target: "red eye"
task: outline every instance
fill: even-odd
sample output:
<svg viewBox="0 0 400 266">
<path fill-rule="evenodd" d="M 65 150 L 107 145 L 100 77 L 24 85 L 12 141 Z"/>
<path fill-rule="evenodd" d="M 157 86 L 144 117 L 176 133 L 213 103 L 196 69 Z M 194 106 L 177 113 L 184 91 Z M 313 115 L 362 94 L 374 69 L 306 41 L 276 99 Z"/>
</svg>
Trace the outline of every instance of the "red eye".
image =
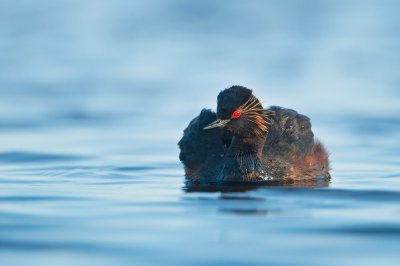
<svg viewBox="0 0 400 266">
<path fill-rule="evenodd" d="M 242 115 L 241 114 L 240 110 L 237 110 L 232 113 L 232 118 L 238 118 Z"/>
</svg>

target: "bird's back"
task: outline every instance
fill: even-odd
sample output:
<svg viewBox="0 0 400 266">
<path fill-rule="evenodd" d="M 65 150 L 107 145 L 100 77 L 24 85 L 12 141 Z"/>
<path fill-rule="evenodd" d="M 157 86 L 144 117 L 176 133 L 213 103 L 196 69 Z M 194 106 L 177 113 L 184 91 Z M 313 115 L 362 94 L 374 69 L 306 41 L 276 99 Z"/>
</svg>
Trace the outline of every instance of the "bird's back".
<svg viewBox="0 0 400 266">
<path fill-rule="evenodd" d="M 183 137 L 181 139 L 178 144 L 181 151 L 179 157 L 185 167 L 186 177 L 193 181 L 208 182 L 212 182 L 219 170 L 221 161 L 223 158 L 229 145 L 230 138 L 228 137 L 223 129 L 217 129 L 209 131 L 203 130 L 204 127 L 216 119 L 216 114 L 210 110 L 204 108 L 199 115 L 192 120 L 184 131 Z"/>
<path fill-rule="evenodd" d="M 263 151 L 263 165 L 267 166 L 267 171 L 272 177 L 282 179 L 307 179 L 319 177 L 329 177 L 329 166 L 328 155 L 325 149 L 321 143 L 314 139 L 314 135 L 311 129 L 311 123 L 308 117 L 300 114 L 293 110 L 276 106 L 272 106 L 268 110 L 272 111 L 271 119 L 268 133 Z"/>
</svg>

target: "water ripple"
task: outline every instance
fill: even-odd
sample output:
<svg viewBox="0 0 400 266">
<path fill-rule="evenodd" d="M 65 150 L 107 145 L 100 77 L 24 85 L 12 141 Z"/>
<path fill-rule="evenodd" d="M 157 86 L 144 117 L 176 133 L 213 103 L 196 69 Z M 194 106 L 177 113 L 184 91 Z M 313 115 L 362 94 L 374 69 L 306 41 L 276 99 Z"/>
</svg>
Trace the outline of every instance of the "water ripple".
<svg viewBox="0 0 400 266">
<path fill-rule="evenodd" d="M 4 163 L 9 164 L 13 163 L 17 164 L 24 163 L 34 163 L 43 162 L 64 161 L 75 161 L 79 160 L 86 159 L 87 157 L 75 155 L 61 154 L 38 153 L 32 152 L 26 152 L 12 151 L 10 152 L 4 152 L 0 153 L 0 163 Z"/>
<path fill-rule="evenodd" d="M 47 196 L 32 195 L 30 196 L 0 196 L 0 202 L 32 202 L 41 201 L 45 202 L 58 201 L 76 201 L 80 202 L 81 201 L 85 201 L 89 200 L 89 198 L 83 197 L 60 196 L 55 196 L 51 195 Z"/>
</svg>

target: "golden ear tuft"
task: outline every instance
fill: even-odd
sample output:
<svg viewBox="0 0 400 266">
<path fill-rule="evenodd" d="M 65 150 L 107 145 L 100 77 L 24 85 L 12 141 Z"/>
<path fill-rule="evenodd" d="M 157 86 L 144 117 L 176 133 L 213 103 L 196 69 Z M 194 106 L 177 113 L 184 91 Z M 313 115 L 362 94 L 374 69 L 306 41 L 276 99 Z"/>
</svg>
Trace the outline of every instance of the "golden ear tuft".
<svg viewBox="0 0 400 266">
<path fill-rule="evenodd" d="M 257 133 L 261 135 L 265 135 L 268 131 L 268 127 L 271 123 L 271 121 L 270 116 L 274 114 L 274 112 L 269 110 L 265 110 L 262 106 L 258 99 L 253 95 L 244 103 L 244 104 L 240 106 L 240 109 L 244 118 L 253 123 L 257 126 Z"/>
</svg>

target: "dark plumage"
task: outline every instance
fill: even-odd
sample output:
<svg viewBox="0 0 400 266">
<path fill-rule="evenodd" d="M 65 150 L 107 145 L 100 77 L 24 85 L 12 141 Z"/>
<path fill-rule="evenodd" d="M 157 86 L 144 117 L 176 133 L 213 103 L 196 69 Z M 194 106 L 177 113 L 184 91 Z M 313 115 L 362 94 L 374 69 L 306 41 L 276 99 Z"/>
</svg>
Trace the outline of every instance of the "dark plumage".
<svg viewBox="0 0 400 266">
<path fill-rule="evenodd" d="M 216 183 L 301 180 L 310 180 L 318 178 L 329 179 L 329 163 L 327 153 L 321 143 L 315 140 L 311 127 L 310 119 L 293 110 L 275 106 L 265 110 L 250 89 L 240 86 L 233 86 L 220 92 L 218 96 L 217 113 L 205 109 L 201 111 L 200 115 L 193 119 L 185 130 L 182 138 L 178 144 L 181 150 L 179 158 L 184 165 L 187 179 L 195 183 L 209 184 Z"/>
</svg>

